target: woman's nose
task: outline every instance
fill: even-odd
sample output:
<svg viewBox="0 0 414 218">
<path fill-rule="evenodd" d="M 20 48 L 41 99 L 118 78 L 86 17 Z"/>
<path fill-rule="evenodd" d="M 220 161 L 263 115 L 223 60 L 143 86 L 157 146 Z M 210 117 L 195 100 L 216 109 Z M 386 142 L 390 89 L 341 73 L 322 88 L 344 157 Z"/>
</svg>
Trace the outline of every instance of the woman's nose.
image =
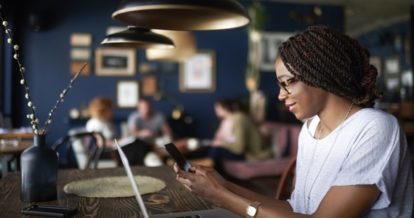
<svg viewBox="0 0 414 218">
<path fill-rule="evenodd" d="M 281 101 L 285 100 L 288 94 L 287 91 L 282 88 L 280 88 L 278 95 L 278 99 Z"/>
</svg>

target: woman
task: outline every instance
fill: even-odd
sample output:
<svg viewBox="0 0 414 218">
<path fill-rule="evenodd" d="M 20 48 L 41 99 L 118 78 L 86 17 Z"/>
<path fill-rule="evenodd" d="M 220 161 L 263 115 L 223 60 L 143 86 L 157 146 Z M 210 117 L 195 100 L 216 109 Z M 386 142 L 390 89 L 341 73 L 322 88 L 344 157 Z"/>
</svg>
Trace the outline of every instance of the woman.
<svg viewBox="0 0 414 218">
<path fill-rule="evenodd" d="M 107 97 L 95 97 L 90 103 L 88 110 L 89 110 L 90 118 L 86 124 L 86 130 L 92 132 L 100 132 L 105 137 L 106 141 L 106 146 L 110 147 L 114 146 L 113 145 L 112 141 L 116 134 L 115 127 L 112 120 L 113 114 L 113 107 L 112 100 Z M 102 146 L 102 141 L 97 143 Z"/>
<path fill-rule="evenodd" d="M 251 160 L 256 160 L 269 158 L 272 155 L 270 146 L 266 147 L 263 142 L 262 136 L 258 128 L 251 118 L 243 111 L 241 105 L 237 100 L 229 99 L 221 99 L 215 102 L 215 114 L 222 120 L 219 127 L 212 142 L 213 149 L 211 149 L 210 154 L 211 157 L 234 160 L 242 160 L 246 159 Z"/>
<path fill-rule="evenodd" d="M 271 150 L 270 146 L 266 147 L 263 142 L 262 137 L 257 127 L 253 121 L 242 109 L 240 104 L 237 100 L 224 98 L 216 101 L 214 106 L 215 114 L 220 120 L 220 124 L 209 147 L 204 147 L 189 155 L 189 158 L 198 158 L 207 156 L 210 161 L 212 160 L 216 169 L 223 174 L 225 173 L 222 162 L 225 160 L 234 160 L 241 161 L 246 159 L 251 160 L 265 159 L 271 157 Z M 204 165 L 212 165 L 205 161 L 206 162 L 197 162 Z"/>
<path fill-rule="evenodd" d="M 220 124 L 218 128 L 215 133 L 213 140 L 211 142 L 212 147 L 226 147 L 235 153 L 241 154 L 243 149 L 241 146 L 231 146 L 236 139 L 233 132 L 233 124 L 232 113 L 233 115 L 232 101 L 229 99 L 220 99 L 215 102 L 214 106 L 214 110 L 216 115 L 220 120 Z M 229 144 L 230 146 L 225 146 Z"/>
<path fill-rule="evenodd" d="M 315 217 L 411 217 L 413 204 L 413 185 L 411 161 L 404 135 L 400 129 L 397 121 L 393 116 L 372 108 L 374 102 L 379 96 L 375 86 L 377 71 L 369 62 L 369 53 L 353 39 L 325 26 L 313 26 L 282 43 L 276 63 L 276 77 L 281 88 L 278 97 L 296 117 L 304 122 L 299 138 L 299 148 L 297 156 L 296 177 L 294 189 L 288 201 L 280 201 L 259 195 L 224 180 L 213 170 L 197 166 L 193 167 L 191 173 L 186 173 L 175 168 L 178 174 L 178 180 L 190 190 L 222 207 L 226 208 L 240 215 L 250 217 L 303 217 L 307 215 Z"/>
</svg>

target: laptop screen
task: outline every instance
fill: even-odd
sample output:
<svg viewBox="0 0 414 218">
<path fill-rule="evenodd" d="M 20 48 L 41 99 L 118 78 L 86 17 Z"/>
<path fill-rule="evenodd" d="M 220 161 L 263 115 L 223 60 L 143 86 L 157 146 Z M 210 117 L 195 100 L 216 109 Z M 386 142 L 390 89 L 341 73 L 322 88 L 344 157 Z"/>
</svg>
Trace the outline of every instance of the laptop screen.
<svg viewBox="0 0 414 218">
<path fill-rule="evenodd" d="M 212 209 L 192 211 L 178 212 L 163 214 L 151 215 L 152 218 L 215 218 L 219 217 L 234 218 L 240 218 L 240 217 L 227 210 L 220 208 L 216 208 Z M 127 174 L 129 180 L 132 187 L 133 192 L 140 208 L 142 212 L 144 218 L 148 218 L 150 217 L 146 208 L 144 202 L 142 198 L 133 174 L 128 160 L 124 152 L 116 140 L 114 140 L 119 154 L 125 170 Z"/>
<path fill-rule="evenodd" d="M 139 191 L 139 189 L 135 180 L 131 169 L 127 158 L 125 154 L 118 143 L 116 139 L 115 138 L 115 143 L 122 162 L 125 170 L 127 174 L 129 180 L 132 187 L 133 192 L 141 210 L 143 214 L 144 218 L 149 218 L 148 212 L 147 211 L 143 200 Z"/>
</svg>

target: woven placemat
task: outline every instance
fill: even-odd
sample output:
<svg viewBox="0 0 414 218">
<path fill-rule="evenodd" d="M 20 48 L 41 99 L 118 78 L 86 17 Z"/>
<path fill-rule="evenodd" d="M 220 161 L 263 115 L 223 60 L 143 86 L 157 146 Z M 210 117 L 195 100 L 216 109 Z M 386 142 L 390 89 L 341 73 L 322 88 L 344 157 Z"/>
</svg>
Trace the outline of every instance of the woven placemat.
<svg viewBox="0 0 414 218">
<path fill-rule="evenodd" d="M 123 197 L 129 197 L 134 196 L 131 185 L 129 181 L 127 176 L 120 176 L 116 177 L 104 177 L 84 180 L 74 181 L 69 183 L 65 185 L 63 189 L 65 193 L 69 194 L 73 194 L 84 197 L 112 198 Z M 155 193 L 161 190 L 166 186 L 165 182 L 157 178 L 146 176 L 135 176 L 135 179 L 138 185 L 139 190 L 141 194 Z"/>
</svg>

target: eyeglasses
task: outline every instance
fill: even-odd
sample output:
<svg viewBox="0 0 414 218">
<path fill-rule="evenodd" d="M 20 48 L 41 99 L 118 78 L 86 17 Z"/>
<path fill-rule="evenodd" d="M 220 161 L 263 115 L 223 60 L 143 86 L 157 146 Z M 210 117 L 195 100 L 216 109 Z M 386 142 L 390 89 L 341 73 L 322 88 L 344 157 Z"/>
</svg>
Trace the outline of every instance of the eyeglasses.
<svg viewBox="0 0 414 218">
<path fill-rule="evenodd" d="M 293 90 L 292 89 L 292 84 L 298 81 L 299 80 L 295 77 L 291 77 L 293 78 L 290 78 L 284 81 L 278 82 L 280 88 L 282 88 L 289 94 L 291 94 Z"/>
</svg>

